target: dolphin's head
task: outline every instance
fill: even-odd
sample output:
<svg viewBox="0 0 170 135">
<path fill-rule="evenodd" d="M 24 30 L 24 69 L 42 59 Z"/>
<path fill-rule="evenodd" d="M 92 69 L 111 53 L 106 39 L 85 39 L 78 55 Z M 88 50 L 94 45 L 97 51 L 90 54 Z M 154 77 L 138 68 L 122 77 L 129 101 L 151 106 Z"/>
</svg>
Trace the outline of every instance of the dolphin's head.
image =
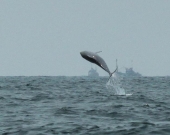
<svg viewBox="0 0 170 135">
<path fill-rule="evenodd" d="M 80 52 L 80 53 L 83 58 L 86 57 L 87 53 L 86 55 L 86 51 L 84 51 Z"/>
<path fill-rule="evenodd" d="M 94 63 L 95 55 L 94 53 L 86 51 L 82 51 L 81 53 L 80 51 L 81 56 L 85 59 L 89 61 Z"/>
<path fill-rule="evenodd" d="M 81 53 L 80 51 L 81 56 L 86 59 L 91 58 L 95 57 L 94 56 L 91 52 L 86 51 L 82 51 Z"/>
</svg>

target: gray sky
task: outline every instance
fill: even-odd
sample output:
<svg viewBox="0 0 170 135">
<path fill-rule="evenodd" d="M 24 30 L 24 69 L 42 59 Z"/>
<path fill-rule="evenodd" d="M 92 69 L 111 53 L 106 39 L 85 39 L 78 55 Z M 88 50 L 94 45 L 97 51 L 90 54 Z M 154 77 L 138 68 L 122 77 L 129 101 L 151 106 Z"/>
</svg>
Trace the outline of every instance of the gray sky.
<svg viewBox="0 0 170 135">
<path fill-rule="evenodd" d="M 119 68 L 123 71 L 123 67 L 131 67 L 133 59 L 133 66 L 134 70 L 146 76 L 159 76 L 170 75 L 170 0 L 86 0 L 0 0 L 0 75 L 17 75 L 52 75 L 56 76 L 60 75 L 73 76 L 86 75 L 91 66 L 91 64 L 80 56 L 80 52 L 85 50 L 94 52 L 99 51 L 103 51 L 99 55 L 104 59 L 111 71 L 115 70 L 115 60 L 118 59 Z M 97 68 L 100 75 L 107 75 L 107 73 L 98 67 Z"/>
</svg>

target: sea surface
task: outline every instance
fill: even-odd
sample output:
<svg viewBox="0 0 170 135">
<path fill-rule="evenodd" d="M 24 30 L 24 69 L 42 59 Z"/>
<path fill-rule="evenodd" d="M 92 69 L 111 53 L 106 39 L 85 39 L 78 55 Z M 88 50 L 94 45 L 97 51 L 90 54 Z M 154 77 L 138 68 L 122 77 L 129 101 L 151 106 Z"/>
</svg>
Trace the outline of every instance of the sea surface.
<svg viewBox="0 0 170 135">
<path fill-rule="evenodd" d="M 114 89 L 107 89 L 106 84 L 108 80 L 108 77 L 93 78 L 85 77 L 71 77 L 59 76 L 55 77 L 47 76 L 36 76 L 27 77 L 22 76 L 18 77 L 0 77 L 0 135 L 170 135 L 170 77 L 143 77 L 119 78 L 119 87 L 125 90 L 126 93 L 131 95 L 120 95 L 116 94 Z"/>
</svg>

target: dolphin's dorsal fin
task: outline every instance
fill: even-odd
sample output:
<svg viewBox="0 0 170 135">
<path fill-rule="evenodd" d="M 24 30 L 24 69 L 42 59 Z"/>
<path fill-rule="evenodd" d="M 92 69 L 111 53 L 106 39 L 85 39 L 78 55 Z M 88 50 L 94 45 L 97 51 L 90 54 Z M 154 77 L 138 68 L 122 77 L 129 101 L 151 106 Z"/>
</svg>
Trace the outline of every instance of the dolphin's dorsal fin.
<svg viewBox="0 0 170 135">
<path fill-rule="evenodd" d="M 96 53 L 96 54 L 101 52 L 103 51 L 99 51 L 94 53 Z"/>
</svg>

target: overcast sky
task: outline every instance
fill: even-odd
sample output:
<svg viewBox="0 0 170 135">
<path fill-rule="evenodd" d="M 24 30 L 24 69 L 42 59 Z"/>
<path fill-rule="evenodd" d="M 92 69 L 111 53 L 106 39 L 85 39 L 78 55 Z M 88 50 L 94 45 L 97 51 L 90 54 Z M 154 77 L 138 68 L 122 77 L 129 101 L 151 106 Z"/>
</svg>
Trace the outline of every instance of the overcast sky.
<svg viewBox="0 0 170 135">
<path fill-rule="evenodd" d="M 61 76 L 59 75 L 72 76 L 87 75 L 90 68 L 91 68 L 91 64 L 80 56 L 80 52 L 85 50 L 94 52 L 103 51 L 99 55 L 104 59 L 111 71 L 114 71 L 116 64 L 115 62 L 117 58 L 120 71 L 124 72 L 124 67 L 129 67 L 133 66 L 134 70 L 145 76 L 161 76 L 170 75 L 170 0 L 0 0 L 0 75 L 6 76 L 35 75 L 46 75 Z M 93 64 L 92 65 L 95 69 L 96 66 L 100 75 L 107 75 L 107 73 Z"/>
</svg>

